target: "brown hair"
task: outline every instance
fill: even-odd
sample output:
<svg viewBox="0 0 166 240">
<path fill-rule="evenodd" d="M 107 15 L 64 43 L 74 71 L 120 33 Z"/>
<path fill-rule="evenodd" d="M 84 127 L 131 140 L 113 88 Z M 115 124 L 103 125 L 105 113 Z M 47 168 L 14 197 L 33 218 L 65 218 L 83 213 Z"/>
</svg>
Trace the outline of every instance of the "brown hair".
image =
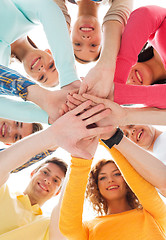
<svg viewBox="0 0 166 240">
<path fill-rule="evenodd" d="M 54 157 L 52 158 L 47 160 L 36 168 L 35 171 L 36 172 L 42 167 L 46 164 L 48 163 L 52 163 L 57 165 L 64 173 L 65 176 L 66 174 L 68 165 L 61 159 L 57 158 L 58 157 Z"/>
<path fill-rule="evenodd" d="M 43 130 L 43 128 L 42 124 L 38 123 L 32 123 L 32 133 L 34 133 L 38 131 Z"/>
<path fill-rule="evenodd" d="M 111 160 L 108 160 L 102 159 L 93 167 L 90 173 L 88 182 L 87 187 L 86 194 L 86 198 L 88 198 L 91 203 L 94 210 L 100 215 L 106 215 L 108 211 L 108 208 L 106 200 L 104 199 L 99 190 L 98 185 L 98 176 L 100 171 L 103 166 L 109 163 L 114 163 L 115 165 L 115 162 Z M 129 187 L 127 184 L 127 193 L 126 198 L 128 202 L 128 203 L 132 209 L 139 208 L 141 208 L 141 203 L 140 205 L 139 201 L 136 196 Z"/>
</svg>

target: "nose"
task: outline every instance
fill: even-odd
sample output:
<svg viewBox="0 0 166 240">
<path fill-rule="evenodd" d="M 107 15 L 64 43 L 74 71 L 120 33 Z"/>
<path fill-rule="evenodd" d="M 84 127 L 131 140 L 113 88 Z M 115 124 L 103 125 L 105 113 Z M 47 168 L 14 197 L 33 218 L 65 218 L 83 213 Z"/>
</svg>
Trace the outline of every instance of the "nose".
<svg viewBox="0 0 166 240">
<path fill-rule="evenodd" d="M 50 185 L 51 183 L 51 179 L 48 175 L 44 180 L 45 184 Z"/>
<path fill-rule="evenodd" d="M 82 35 L 82 39 L 85 40 L 90 40 L 91 38 L 91 36 L 87 35 L 83 34 L 85 35 Z"/>
<path fill-rule="evenodd" d="M 39 64 L 38 70 L 39 72 L 44 70 L 44 65 L 42 63 L 40 66 Z"/>
<path fill-rule="evenodd" d="M 108 180 L 109 183 L 114 182 L 114 180 L 113 176 L 110 176 Z"/>
</svg>

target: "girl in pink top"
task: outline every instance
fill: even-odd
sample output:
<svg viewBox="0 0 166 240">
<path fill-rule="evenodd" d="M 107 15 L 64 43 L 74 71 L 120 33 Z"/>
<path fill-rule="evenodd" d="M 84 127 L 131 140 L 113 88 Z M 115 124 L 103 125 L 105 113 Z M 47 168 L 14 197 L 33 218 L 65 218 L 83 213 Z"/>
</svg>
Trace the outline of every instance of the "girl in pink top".
<svg viewBox="0 0 166 240">
<path fill-rule="evenodd" d="M 147 7 L 142 7 L 134 11 L 131 15 L 129 19 L 122 37 L 121 46 L 117 59 L 116 69 L 114 81 L 115 85 L 114 92 L 114 101 L 120 104 L 138 104 L 136 103 L 162 108 L 166 108 L 166 85 L 142 86 L 127 85 L 125 84 L 127 80 L 130 71 L 132 67 L 137 61 L 137 57 L 142 48 L 147 41 L 147 40 L 151 43 L 154 48 L 154 55 L 150 62 L 150 63 L 155 64 L 155 72 L 153 66 L 150 74 L 146 67 L 146 72 L 142 72 L 138 69 L 134 71 L 133 75 L 137 81 L 141 84 L 146 77 L 147 80 L 147 73 L 152 75 L 151 76 L 152 81 L 155 80 L 161 79 L 166 77 L 166 47 L 165 43 L 166 39 L 166 9 L 161 7 L 155 6 L 145 6 Z M 156 71 L 162 73 L 162 76 L 156 75 Z M 157 66 L 161 70 L 156 70 Z"/>
</svg>

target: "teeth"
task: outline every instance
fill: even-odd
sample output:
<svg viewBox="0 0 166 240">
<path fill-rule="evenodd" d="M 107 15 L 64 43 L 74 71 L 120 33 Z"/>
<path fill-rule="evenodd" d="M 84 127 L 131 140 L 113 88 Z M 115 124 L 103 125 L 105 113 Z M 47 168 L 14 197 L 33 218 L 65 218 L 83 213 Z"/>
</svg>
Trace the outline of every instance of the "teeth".
<svg viewBox="0 0 166 240">
<path fill-rule="evenodd" d="M 43 190 L 47 191 L 48 190 L 44 187 L 46 186 L 43 186 L 41 183 L 40 186 Z"/>
<path fill-rule="evenodd" d="M 142 136 L 143 131 L 141 131 L 138 135 L 137 140 L 140 140 L 141 134 Z"/>
<path fill-rule="evenodd" d="M 40 60 L 40 58 L 36 59 L 38 60 L 31 66 L 32 70 L 37 64 Z"/>
<path fill-rule="evenodd" d="M 119 188 L 117 187 L 119 186 L 112 186 L 108 188 L 108 190 L 115 189 Z"/>
<path fill-rule="evenodd" d="M 84 31 L 90 31 L 94 29 L 91 28 L 81 27 L 80 29 Z"/>
<path fill-rule="evenodd" d="M 4 138 L 5 132 L 5 124 L 3 124 L 2 129 L 2 135 Z"/>
<path fill-rule="evenodd" d="M 138 71 L 136 71 L 136 75 L 140 82 L 142 83 L 142 80 L 140 75 Z"/>
</svg>

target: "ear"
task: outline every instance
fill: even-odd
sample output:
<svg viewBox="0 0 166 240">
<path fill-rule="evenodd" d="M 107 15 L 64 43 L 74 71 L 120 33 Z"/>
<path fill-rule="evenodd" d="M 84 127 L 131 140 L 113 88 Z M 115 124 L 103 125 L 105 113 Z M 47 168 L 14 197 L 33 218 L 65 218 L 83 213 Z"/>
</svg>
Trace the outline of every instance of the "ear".
<svg viewBox="0 0 166 240">
<path fill-rule="evenodd" d="M 54 196 L 57 196 L 61 191 L 61 186 L 59 189 Z"/>
<path fill-rule="evenodd" d="M 31 173 L 30 175 L 32 179 L 33 176 L 36 172 L 35 168 Z"/>
<path fill-rule="evenodd" d="M 45 49 L 45 53 L 46 52 L 52 56 L 52 51 L 51 53 L 50 49 Z"/>
</svg>

